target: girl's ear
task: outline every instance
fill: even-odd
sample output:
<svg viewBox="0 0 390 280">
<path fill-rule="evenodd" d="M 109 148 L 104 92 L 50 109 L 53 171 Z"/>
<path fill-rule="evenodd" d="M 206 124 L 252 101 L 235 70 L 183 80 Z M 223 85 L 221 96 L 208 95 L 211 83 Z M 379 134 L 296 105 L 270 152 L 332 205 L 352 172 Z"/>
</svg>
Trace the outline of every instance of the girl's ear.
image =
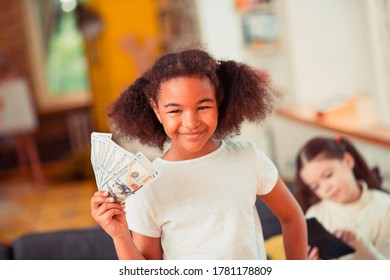
<svg viewBox="0 0 390 280">
<path fill-rule="evenodd" d="M 353 157 L 350 153 L 346 152 L 344 154 L 344 160 L 351 169 L 353 169 L 355 164 L 355 161 Z"/>
<path fill-rule="evenodd" d="M 150 98 L 149 101 L 152 108 L 156 116 L 160 122 L 161 123 L 162 123 L 157 104 L 156 104 L 152 98 Z"/>
</svg>

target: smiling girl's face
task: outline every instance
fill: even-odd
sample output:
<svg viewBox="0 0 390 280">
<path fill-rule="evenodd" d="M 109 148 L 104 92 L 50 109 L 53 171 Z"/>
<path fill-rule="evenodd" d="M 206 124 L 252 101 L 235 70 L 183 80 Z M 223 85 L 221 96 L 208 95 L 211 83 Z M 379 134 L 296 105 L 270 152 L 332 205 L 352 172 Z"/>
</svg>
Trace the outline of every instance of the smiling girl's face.
<svg viewBox="0 0 390 280">
<path fill-rule="evenodd" d="M 161 83 L 158 99 L 158 105 L 151 100 L 150 102 L 157 117 L 163 126 L 167 135 L 171 140 L 171 146 L 163 158 L 169 160 L 183 160 L 196 158 L 207 154 L 215 150 L 219 145 L 219 141 L 214 140 L 212 137 L 217 127 L 218 121 L 218 110 L 215 89 L 208 78 L 196 77 L 177 77 Z"/>
<path fill-rule="evenodd" d="M 319 198 L 333 201 L 339 203 L 347 203 L 355 201 L 360 198 L 361 190 L 354 176 L 353 172 L 354 162 L 353 157 L 348 153 L 345 154 L 342 160 L 338 159 L 330 159 L 325 157 L 321 154 L 309 161 L 304 162 L 303 166 L 299 173 L 302 180 Z"/>
</svg>

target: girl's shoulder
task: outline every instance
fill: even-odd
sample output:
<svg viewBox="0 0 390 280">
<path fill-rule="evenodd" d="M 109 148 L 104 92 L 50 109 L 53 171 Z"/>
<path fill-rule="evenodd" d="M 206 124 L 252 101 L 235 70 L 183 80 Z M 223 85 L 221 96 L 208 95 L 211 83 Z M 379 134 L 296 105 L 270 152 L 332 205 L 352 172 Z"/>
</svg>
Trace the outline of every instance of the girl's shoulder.
<svg viewBox="0 0 390 280">
<path fill-rule="evenodd" d="M 250 158 L 255 156 L 257 154 L 263 154 L 263 152 L 257 147 L 256 146 L 254 142 L 248 141 L 228 140 L 224 140 L 223 143 L 225 152 L 231 154 L 233 154 L 248 157 Z"/>
<path fill-rule="evenodd" d="M 246 161 L 246 164 L 253 164 L 270 165 L 268 164 L 274 165 L 270 157 L 253 142 L 251 141 L 226 140 L 224 140 L 225 151 L 230 154 L 233 154 L 233 156 L 239 156 Z"/>
<path fill-rule="evenodd" d="M 226 149 L 228 149 L 235 150 L 243 152 L 247 152 L 253 154 L 260 154 L 265 156 L 267 153 L 257 146 L 255 142 L 251 141 L 239 140 L 223 140 Z"/>
<path fill-rule="evenodd" d="M 390 193 L 380 190 L 375 189 L 371 189 L 369 190 L 372 195 L 373 201 L 376 203 L 387 205 L 389 208 L 390 206 Z"/>
<path fill-rule="evenodd" d="M 247 151 L 259 150 L 256 146 L 254 142 L 248 141 L 229 140 L 223 140 L 223 142 L 225 146 L 226 149 L 236 150 Z"/>
</svg>

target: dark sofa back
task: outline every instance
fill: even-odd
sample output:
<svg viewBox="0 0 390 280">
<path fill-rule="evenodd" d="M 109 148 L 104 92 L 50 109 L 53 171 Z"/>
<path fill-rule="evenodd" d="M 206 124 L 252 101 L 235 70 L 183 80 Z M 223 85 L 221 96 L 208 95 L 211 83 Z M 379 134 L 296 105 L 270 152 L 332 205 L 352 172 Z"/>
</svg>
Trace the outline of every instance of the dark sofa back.
<svg viewBox="0 0 390 280">
<path fill-rule="evenodd" d="M 4 244 L 0 244 L 0 260 L 8 260 L 13 259 L 12 248 L 8 245 Z"/>
<path fill-rule="evenodd" d="M 12 245 L 13 253 L 13 258 L 17 260 L 113 260 L 118 259 L 111 237 L 102 229 L 99 227 L 92 227 L 94 228 L 64 230 L 55 232 L 31 234 L 25 235 L 15 239 Z"/>
</svg>

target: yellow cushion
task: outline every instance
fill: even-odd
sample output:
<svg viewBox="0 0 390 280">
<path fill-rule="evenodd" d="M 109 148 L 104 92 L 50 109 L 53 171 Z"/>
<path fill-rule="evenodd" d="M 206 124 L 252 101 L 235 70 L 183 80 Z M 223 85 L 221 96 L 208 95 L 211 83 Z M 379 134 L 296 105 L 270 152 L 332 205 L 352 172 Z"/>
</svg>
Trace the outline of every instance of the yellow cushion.
<svg viewBox="0 0 390 280">
<path fill-rule="evenodd" d="M 265 241 L 265 247 L 268 258 L 272 260 L 284 260 L 286 259 L 284 247 L 283 242 L 283 236 L 280 234 L 271 237 L 266 240 Z"/>
</svg>

